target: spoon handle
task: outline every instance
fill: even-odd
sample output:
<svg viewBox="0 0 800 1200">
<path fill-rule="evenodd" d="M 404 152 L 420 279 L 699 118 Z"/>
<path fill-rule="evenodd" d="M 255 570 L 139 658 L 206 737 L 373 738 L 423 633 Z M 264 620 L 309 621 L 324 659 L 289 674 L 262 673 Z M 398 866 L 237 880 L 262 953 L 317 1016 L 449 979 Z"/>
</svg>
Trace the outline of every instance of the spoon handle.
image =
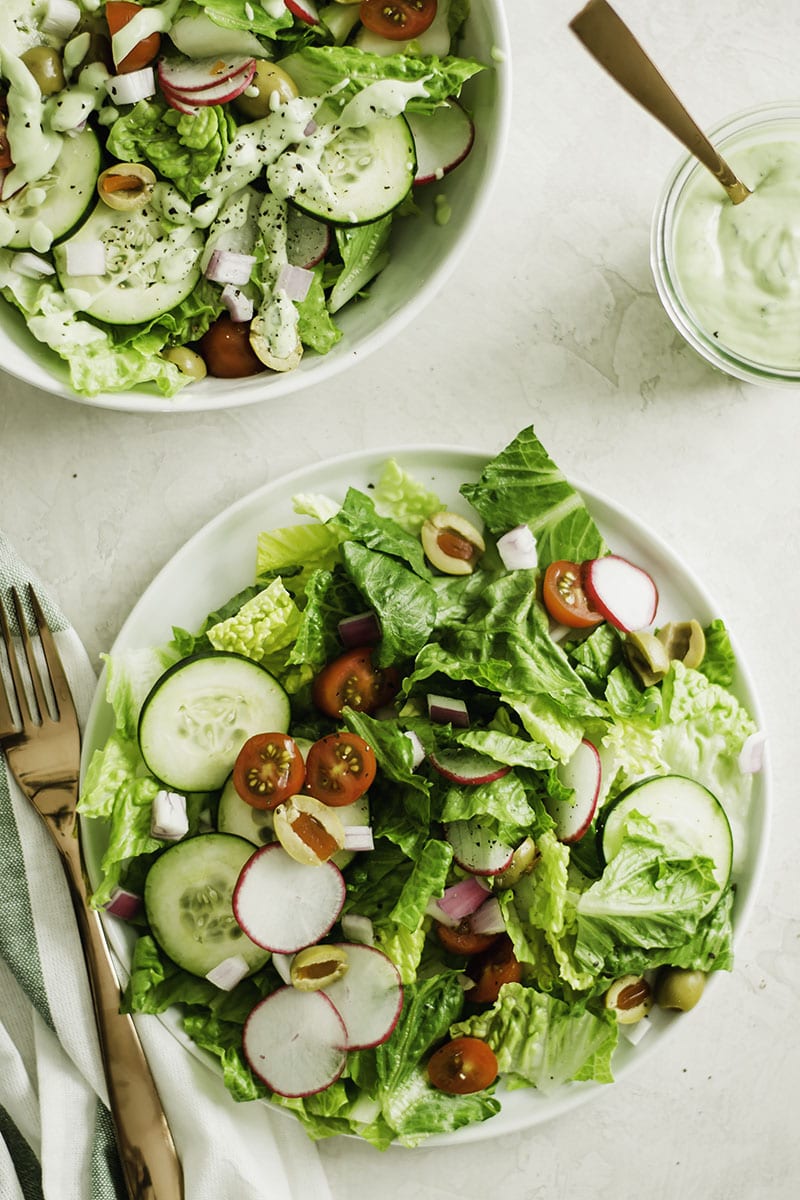
<svg viewBox="0 0 800 1200">
<path fill-rule="evenodd" d="M 735 205 L 750 196 L 750 190 L 739 180 L 690 115 L 624 22 L 606 0 L 591 0 L 570 22 L 570 27 L 591 54 L 627 92 L 668 129 L 718 180 Z"/>
</svg>

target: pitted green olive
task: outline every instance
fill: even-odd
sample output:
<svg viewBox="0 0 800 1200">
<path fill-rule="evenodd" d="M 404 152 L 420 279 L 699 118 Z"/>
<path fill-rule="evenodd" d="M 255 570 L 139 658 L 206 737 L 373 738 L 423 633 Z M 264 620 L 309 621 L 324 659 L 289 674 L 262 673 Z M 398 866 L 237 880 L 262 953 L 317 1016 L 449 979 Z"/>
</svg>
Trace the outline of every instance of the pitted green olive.
<svg viewBox="0 0 800 1200">
<path fill-rule="evenodd" d="M 54 48 L 42 44 L 31 48 L 23 53 L 20 57 L 34 78 L 43 96 L 50 96 L 62 90 L 66 85 L 61 56 Z"/>
<path fill-rule="evenodd" d="M 290 977 L 292 986 L 301 991 L 314 991 L 329 986 L 344 976 L 349 966 L 347 952 L 343 947 L 336 945 L 317 944 L 306 948 L 294 955 L 290 967 Z"/>
<path fill-rule="evenodd" d="M 289 74 L 276 64 L 265 60 L 258 60 L 251 84 L 232 102 L 237 110 L 251 121 L 267 116 L 278 105 L 295 98 L 299 95 L 298 88 Z"/>
<path fill-rule="evenodd" d="M 653 995 L 651 987 L 644 977 L 628 974 L 617 979 L 606 992 L 604 1002 L 607 1009 L 613 1012 L 619 1024 L 634 1024 L 641 1020 L 649 1011 L 653 1003 Z"/>
<path fill-rule="evenodd" d="M 706 645 L 704 631 L 696 619 L 683 622 L 670 622 L 658 631 L 656 636 L 663 644 L 670 660 L 680 660 L 686 667 L 697 668 L 704 658 Z"/>
<path fill-rule="evenodd" d="M 273 814 L 275 835 L 287 853 L 298 862 L 312 867 L 324 863 L 345 846 L 345 830 L 341 819 L 334 809 L 309 795 L 294 795 L 275 808 Z"/>
<path fill-rule="evenodd" d="M 440 511 L 434 514 L 423 523 L 420 534 L 424 551 L 432 566 L 447 574 L 456 575 L 470 574 L 478 560 L 485 550 L 485 543 L 480 533 L 467 519 L 453 512 Z"/>
<path fill-rule="evenodd" d="M 670 660 L 664 645 L 655 635 L 645 632 L 627 634 L 624 644 L 624 652 L 629 665 L 645 687 L 651 686 L 662 680 L 669 670 Z"/>
<path fill-rule="evenodd" d="M 699 1002 L 704 991 L 707 976 L 703 971 L 671 967 L 665 967 L 658 973 L 655 989 L 656 1001 L 660 1007 L 682 1011 L 689 1011 Z"/>
<path fill-rule="evenodd" d="M 504 890 L 512 887 L 526 874 L 532 871 L 538 862 L 540 855 L 535 843 L 532 838 L 526 837 L 515 850 L 510 863 L 501 873 L 491 877 L 491 881 L 493 890 Z"/>
<path fill-rule="evenodd" d="M 129 211 L 144 207 L 152 195 L 156 180 L 154 172 L 143 163 L 118 163 L 104 170 L 98 177 L 97 186 L 98 196 L 110 207 L 118 211 Z"/>
<path fill-rule="evenodd" d="M 208 374 L 205 362 L 201 356 L 186 346 L 175 346 L 163 351 L 162 357 L 177 366 L 182 373 L 195 380 L 203 379 Z"/>
</svg>

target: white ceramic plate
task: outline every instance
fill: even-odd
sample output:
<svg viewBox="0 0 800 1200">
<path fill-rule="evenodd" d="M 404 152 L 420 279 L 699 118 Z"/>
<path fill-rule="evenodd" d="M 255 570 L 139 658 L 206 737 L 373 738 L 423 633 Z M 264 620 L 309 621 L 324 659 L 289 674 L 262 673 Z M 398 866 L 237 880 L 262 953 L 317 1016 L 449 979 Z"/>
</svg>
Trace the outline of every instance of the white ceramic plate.
<svg viewBox="0 0 800 1200">
<path fill-rule="evenodd" d="M 487 460 L 486 453 L 436 446 L 406 447 L 360 452 L 304 468 L 272 482 L 235 503 L 191 538 L 154 579 L 126 621 L 110 653 L 169 641 L 173 624 L 189 629 L 200 627 L 208 613 L 253 581 L 257 538 L 261 530 L 299 522 L 290 500 L 299 492 L 323 493 L 341 501 L 349 485 L 364 490 L 376 480 L 386 459 L 392 456 L 455 511 L 472 512 L 457 490 L 462 483 L 475 481 Z M 657 622 L 694 617 L 704 624 L 723 615 L 690 569 L 659 538 L 629 513 L 577 483 L 610 548 L 646 568 L 657 581 L 660 596 Z M 503 1110 L 489 1121 L 425 1141 L 424 1145 L 449 1144 L 498 1135 L 545 1121 L 595 1096 L 608 1085 L 573 1083 L 547 1096 L 531 1088 L 502 1094 Z M 736 874 L 735 931 L 742 930 L 753 903 L 766 852 L 769 811 L 769 775 L 767 765 L 756 778 L 746 851 Z M 617 1081 L 639 1064 L 691 1015 L 674 1016 L 658 1009 L 651 1030 L 636 1048 L 622 1039 L 613 1059 Z M 112 729 L 112 715 L 104 695 L 105 679 L 101 678 L 85 730 L 83 754 L 84 770 L 93 751 L 102 746 Z M 84 822 L 83 833 L 89 876 L 96 886 L 106 833 L 103 822 Z M 749 673 L 739 657 L 739 671 L 734 690 L 761 727 L 760 709 Z M 106 917 L 106 927 L 122 966 L 128 964 L 134 938 L 121 922 Z M 188 1048 L 216 1070 L 216 1064 L 182 1033 L 176 1013 L 165 1013 L 161 1019 Z M 724 972 L 712 977 L 712 986 L 724 986 Z"/>
<path fill-rule="evenodd" d="M 45 391 L 91 406 L 125 411 L 185 413 L 239 407 L 300 392 L 307 387 L 321 384 L 380 348 L 423 311 L 456 267 L 489 203 L 507 139 L 511 100 L 510 52 L 503 0 L 473 0 L 458 54 L 477 59 L 489 67 L 467 82 L 462 98 L 474 117 L 476 140 L 467 159 L 441 181 L 416 190 L 420 216 L 396 221 L 392 233 L 392 260 L 371 287 L 366 301 L 346 306 L 335 318 L 344 335 L 327 355 L 305 354 L 298 368 L 286 373 L 265 373 L 241 379 L 210 379 L 185 388 L 175 397 L 165 398 L 150 386 L 124 392 L 82 397 L 70 387 L 67 370 L 61 359 L 31 336 L 20 313 L 0 296 L 0 367 L 10 374 Z M 435 197 L 444 196 L 452 214 L 444 226 L 434 222 Z"/>
</svg>

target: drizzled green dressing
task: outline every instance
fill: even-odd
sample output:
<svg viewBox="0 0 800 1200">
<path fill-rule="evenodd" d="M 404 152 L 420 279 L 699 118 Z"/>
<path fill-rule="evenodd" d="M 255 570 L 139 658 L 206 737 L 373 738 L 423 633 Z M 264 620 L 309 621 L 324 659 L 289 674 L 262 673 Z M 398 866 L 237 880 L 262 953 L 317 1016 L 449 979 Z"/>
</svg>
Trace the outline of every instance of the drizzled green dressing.
<svg viewBox="0 0 800 1200">
<path fill-rule="evenodd" d="M 712 176 L 699 166 L 690 177 L 677 202 L 672 245 L 674 275 L 685 304 L 709 337 L 731 353 L 777 369 L 800 370 L 800 123 L 794 140 L 791 133 L 754 142 L 725 153 L 732 168 L 752 191 L 752 196 L 735 206 Z"/>
</svg>

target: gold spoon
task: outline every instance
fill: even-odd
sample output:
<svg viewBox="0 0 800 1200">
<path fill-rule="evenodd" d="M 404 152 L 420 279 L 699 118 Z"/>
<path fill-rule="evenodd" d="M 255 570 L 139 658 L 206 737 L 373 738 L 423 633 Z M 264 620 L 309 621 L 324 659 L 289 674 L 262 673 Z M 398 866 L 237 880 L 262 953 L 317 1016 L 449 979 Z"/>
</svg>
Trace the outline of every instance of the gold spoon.
<svg viewBox="0 0 800 1200">
<path fill-rule="evenodd" d="M 605 0 L 591 0 L 570 22 L 570 27 L 593 56 L 625 90 L 668 129 L 714 176 L 726 191 L 734 205 L 741 203 L 752 193 L 736 176 L 692 118 L 621 18 Z"/>
</svg>

